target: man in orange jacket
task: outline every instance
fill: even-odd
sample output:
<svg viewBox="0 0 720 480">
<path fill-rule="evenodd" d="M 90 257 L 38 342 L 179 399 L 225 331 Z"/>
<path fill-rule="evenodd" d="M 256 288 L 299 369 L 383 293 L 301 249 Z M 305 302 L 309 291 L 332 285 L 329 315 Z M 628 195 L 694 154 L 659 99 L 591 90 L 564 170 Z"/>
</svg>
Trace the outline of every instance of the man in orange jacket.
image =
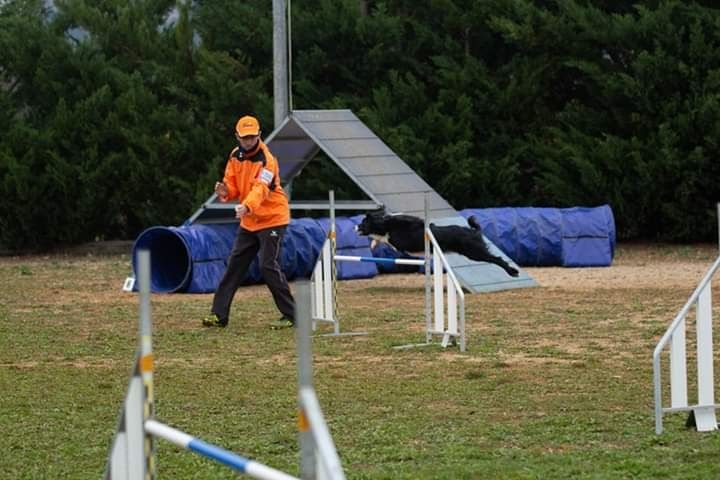
<svg viewBox="0 0 720 480">
<path fill-rule="evenodd" d="M 280 183 L 278 162 L 260 138 L 260 126 L 258 120 L 251 116 L 244 116 L 237 121 L 235 135 L 239 145 L 231 152 L 227 162 L 223 181 L 215 184 L 214 191 L 222 202 L 237 199 L 239 203 L 235 208 L 235 217 L 241 221 L 228 261 L 226 270 L 215 292 L 210 316 L 203 319 L 203 326 L 227 327 L 232 300 L 253 259 L 260 251 L 260 270 L 278 308 L 283 317 L 270 325 L 276 328 L 294 326 L 294 300 L 284 274 L 278 262 L 283 237 L 290 220 L 288 198 Z"/>
</svg>

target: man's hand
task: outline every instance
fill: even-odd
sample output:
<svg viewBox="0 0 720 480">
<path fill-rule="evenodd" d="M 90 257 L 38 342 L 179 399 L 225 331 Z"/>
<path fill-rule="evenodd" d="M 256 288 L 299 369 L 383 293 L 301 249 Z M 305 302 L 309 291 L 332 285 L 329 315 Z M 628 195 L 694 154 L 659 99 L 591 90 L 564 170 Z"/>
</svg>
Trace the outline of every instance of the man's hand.
<svg viewBox="0 0 720 480">
<path fill-rule="evenodd" d="M 227 197 L 229 193 L 229 190 L 227 186 L 222 182 L 216 182 L 214 189 L 215 194 L 220 197 L 223 198 Z"/>
<path fill-rule="evenodd" d="M 244 215 L 248 213 L 248 208 L 243 204 L 238 204 L 235 208 L 235 216 L 237 219 L 241 219 Z"/>
</svg>

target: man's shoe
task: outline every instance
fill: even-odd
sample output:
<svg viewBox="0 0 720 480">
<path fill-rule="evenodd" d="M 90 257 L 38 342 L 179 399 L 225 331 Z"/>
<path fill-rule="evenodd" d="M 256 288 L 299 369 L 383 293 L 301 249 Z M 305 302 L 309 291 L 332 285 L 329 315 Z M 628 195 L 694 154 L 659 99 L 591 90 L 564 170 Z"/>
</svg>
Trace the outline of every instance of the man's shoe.
<svg viewBox="0 0 720 480">
<path fill-rule="evenodd" d="M 289 328 L 294 326 L 294 321 L 288 318 L 283 316 L 283 317 L 270 323 L 270 328 L 274 330 Z"/>
<path fill-rule="evenodd" d="M 211 314 L 202 319 L 202 325 L 206 327 L 217 327 L 222 328 L 226 327 L 228 323 L 228 319 L 222 319 L 218 318 L 215 314 Z"/>
</svg>

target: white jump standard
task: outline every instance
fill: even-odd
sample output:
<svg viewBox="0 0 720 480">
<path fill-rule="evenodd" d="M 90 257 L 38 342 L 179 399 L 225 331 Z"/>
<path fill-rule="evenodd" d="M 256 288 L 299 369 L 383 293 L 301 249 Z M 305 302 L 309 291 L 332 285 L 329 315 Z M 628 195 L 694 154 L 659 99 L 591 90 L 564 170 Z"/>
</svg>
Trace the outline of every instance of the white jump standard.
<svg viewBox="0 0 720 480">
<path fill-rule="evenodd" d="M 719 429 L 715 411 L 720 407 L 715 401 L 714 360 L 712 322 L 712 299 L 711 286 L 713 278 L 720 269 L 720 255 L 719 255 L 668 328 L 654 349 L 653 356 L 654 405 L 655 413 L 655 432 L 660 435 L 663 431 L 663 417 L 664 413 L 689 412 L 698 431 L 714 431 Z M 696 367 L 695 374 L 696 388 L 688 396 L 688 387 L 690 383 L 688 376 L 686 331 L 688 331 L 686 319 L 693 307 L 695 311 L 695 327 Z M 663 384 L 661 377 L 661 358 L 667 347 L 668 357 L 670 405 L 663 407 L 662 392 L 668 381 Z M 720 248 L 720 204 L 717 204 L 718 232 L 719 250 Z"/>
<path fill-rule="evenodd" d="M 205 442 L 186 433 L 157 421 L 154 417 L 153 394 L 153 361 L 151 335 L 150 300 L 150 253 L 143 249 L 138 253 L 140 306 L 140 346 L 126 396 L 120 414 L 120 419 L 107 462 L 104 480 L 154 480 L 157 474 L 153 438 L 159 437 L 187 450 L 194 452 L 259 480 L 299 480 L 294 476 Z M 312 383 L 312 362 L 310 341 L 310 290 L 307 282 L 299 282 L 296 309 L 296 342 L 298 346 L 298 418 L 302 478 L 320 480 L 345 480 L 340 461 L 320 408 Z"/>
<path fill-rule="evenodd" d="M 312 275 L 312 318 L 314 322 L 328 322 L 334 325 L 335 334 L 339 334 L 339 320 L 336 309 L 336 262 L 341 261 L 423 266 L 425 270 L 425 299 L 426 339 L 425 343 L 402 346 L 397 348 L 430 345 L 434 336 L 442 336 L 441 346 L 445 347 L 459 342 L 460 351 L 464 352 L 466 348 L 465 335 L 465 305 L 464 292 L 429 227 L 428 202 L 425 198 L 425 259 L 384 258 L 360 256 L 334 255 L 336 238 L 333 205 L 334 192 L 330 191 L 331 220 L 328 238 L 323 245 Z M 443 295 L 447 290 L 447 302 Z"/>
</svg>

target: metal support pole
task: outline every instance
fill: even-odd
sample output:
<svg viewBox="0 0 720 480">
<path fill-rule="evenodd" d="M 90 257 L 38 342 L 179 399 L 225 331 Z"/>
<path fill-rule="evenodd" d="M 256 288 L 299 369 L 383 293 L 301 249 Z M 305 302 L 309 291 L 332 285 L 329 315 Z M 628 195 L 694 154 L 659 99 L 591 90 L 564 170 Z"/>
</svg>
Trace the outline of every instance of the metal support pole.
<svg viewBox="0 0 720 480">
<path fill-rule="evenodd" d="M 312 389 L 313 385 L 312 358 L 312 348 L 310 335 L 311 327 L 311 314 L 310 310 L 311 300 L 311 291 L 309 283 L 301 280 L 297 285 L 297 295 L 295 304 L 296 312 L 296 341 L 298 358 L 297 362 L 298 370 L 298 393 L 306 387 Z M 300 455 L 300 463 L 301 479 L 307 480 L 316 478 L 315 442 L 309 426 L 309 421 L 305 416 L 300 397 L 298 395 L 298 416 Z"/>
<path fill-rule="evenodd" d="M 427 232 L 429 228 L 429 194 L 427 191 L 424 197 L 424 258 L 425 262 L 424 266 L 425 270 L 425 310 L 426 332 L 426 343 L 430 343 L 432 339 L 431 328 L 432 297 L 431 290 L 431 262 L 430 241 Z"/>
<path fill-rule="evenodd" d="M 331 270 L 333 303 L 332 301 L 334 324 L 334 334 L 339 335 L 340 331 L 337 304 L 337 266 L 335 262 L 335 258 L 337 245 L 336 221 L 335 210 L 335 201 L 334 190 L 330 189 L 329 194 L 330 222 L 329 232 L 331 251 L 331 259 L 330 266 Z"/>
<path fill-rule="evenodd" d="M 291 4 L 291 0 L 287 0 L 287 34 L 286 32 L 287 40 L 287 86 L 288 114 L 293 111 L 292 92 L 292 20 L 291 22 L 292 17 L 291 13 L 292 9 Z"/>
<path fill-rule="evenodd" d="M 289 114 L 288 99 L 288 55 L 287 46 L 288 46 L 286 6 L 285 0 L 273 0 L 273 70 L 274 88 L 273 92 L 274 100 L 274 128 L 278 128 Z"/>
</svg>

